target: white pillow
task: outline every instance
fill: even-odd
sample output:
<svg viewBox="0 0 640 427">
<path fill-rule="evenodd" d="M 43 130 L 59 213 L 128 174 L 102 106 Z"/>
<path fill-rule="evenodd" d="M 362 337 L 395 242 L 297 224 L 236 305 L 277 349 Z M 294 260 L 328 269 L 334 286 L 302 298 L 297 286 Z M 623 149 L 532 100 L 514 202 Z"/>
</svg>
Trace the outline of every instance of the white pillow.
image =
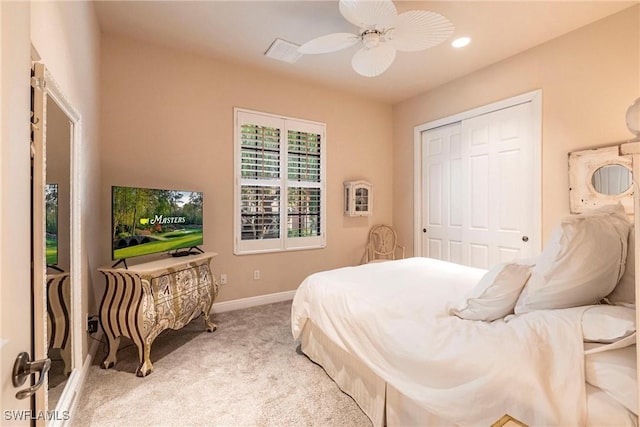
<svg viewBox="0 0 640 427">
<path fill-rule="evenodd" d="M 501 318 L 512 313 L 517 300 L 531 273 L 531 266 L 518 264 L 513 263 L 501 263 L 494 266 L 485 274 L 462 302 L 454 307 L 450 308 L 449 313 L 464 319 L 491 321 Z"/>
<path fill-rule="evenodd" d="M 585 311 L 582 318 L 582 326 L 584 342 L 612 343 L 630 335 L 636 330 L 635 319 L 635 310 L 627 307 L 607 305 L 599 305 L 591 307 Z"/>
<path fill-rule="evenodd" d="M 635 304 L 635 230 L 632 226 L 629 234 L 627 256 L 625 267 L 625 271 L 621 279 L 611 294 L 607 298 L 613 303 L 620 303 Z"/>
<path fill-rule="evenodd" d="M 638 389 L 636 365 L 636 350 L 635 346 L 629 346 L 624 348 L 596 353 L 590 354 L 585 356 L 585 375 L 587 383 L 592 385 L 601 389 L 637 415 L 638 413 Z M 586 344 L 585 348 L 591 345 Z"/>
<path fill-rule="evenodd" d="M 621 205 L 611 205 L 580 215 L 576 215 L 565 218 L 554 232 L 550 241 L 546 246 L 537 261 L 527 285 L 522 292 L 515 307 L 515 314 L 527 313 L 534 310 L 564 308 L 595 304 L 611 292 L 623 274 L 627 251 L 628 234 L 631 226 Z"/>
</svg>

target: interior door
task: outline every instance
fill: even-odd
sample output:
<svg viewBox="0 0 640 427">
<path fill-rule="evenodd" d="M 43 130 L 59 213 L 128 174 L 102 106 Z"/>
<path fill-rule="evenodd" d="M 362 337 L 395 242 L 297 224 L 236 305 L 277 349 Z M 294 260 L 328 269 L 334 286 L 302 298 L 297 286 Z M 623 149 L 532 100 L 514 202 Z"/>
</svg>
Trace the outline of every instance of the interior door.
<svg viewBox="0 0 640 427">
<path fill-rule="evenodd" d="M 481 268 L 488 268 L 494 264 L 518 258 L 532 257 L 537 249 L 534 244 L 535 214 L 530 197 L 534 194 L 535 160 L 532 138 L 532 106 L 529 102 L 466 119 L 456 124 L 423 132 L 422 139 L 423 166 L 424 176 L 423 188 L 426 193 L 423 198 L 423 254 L 427 256 Z"/>
<path fill-rule="evenodd" d="M 463 247 L 462 236 L 464 196 L 462 192 L 462 155 L 461 122 L 422 132 L 423 174 L 422 188 L 426 190 L 423 211 L 423 242 L 422 253 L 429 257 L 463 264 Z"/>
<path fill-rule="evenodd" d="M 48 357 L 47 345 L 46 316 L 47 311 L 46 284 L 46 222 L 45 218 L 46 156 L 46 141 L 45 137 L 47 121 L 47 100 L 46 91 L 45 68 L 42 63 L 34 63 L 32 68 L 31 91 L 31 114 L 32 118 L 31 131 L 31 258 L 31 285 L 33 298 L 32 307 L 32 349 L 28 356 L 29 360 L 25 366 L 29 381 L 25 382 L 18 396 L 24 399 L 35 397 L 35 412 L 45 414 L 47 408 L 47 388 L 48 372 L 51 366 L 51 361 Z M 45 425 L 45 417 L 36 417 L 36 425 Z"/>
<path fill-rule="evenodd" d="M 18 47 L 20 41 L 29 41 L 28 15 L 30 6 L 26 3 L 0 2 L 0 97 L 3 107 L 0 111 L 0 208 L 0 331 L 0 353 L 1 405 L 0 425 L 31 425 L 31 411 L 34 407 L 33 398 L 17 399 L 15 393 L 31 381 L 17 389 L 12 382 L 14 362 L 21 351 L 31 352 L 32 336 L 30 270 L 30 178 L 29 109 L 29 72 L 29 51 Z"/>
</svg>

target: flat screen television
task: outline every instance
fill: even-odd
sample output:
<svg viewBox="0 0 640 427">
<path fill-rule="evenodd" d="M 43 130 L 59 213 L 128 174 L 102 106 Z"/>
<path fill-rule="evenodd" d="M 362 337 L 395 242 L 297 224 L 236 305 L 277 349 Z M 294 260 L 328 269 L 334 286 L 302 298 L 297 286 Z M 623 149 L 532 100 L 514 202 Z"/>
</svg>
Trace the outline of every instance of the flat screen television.
<svg viewBox="0 0 640 427">
<path fill-rule="evenodd" d="M 45 248 L 46 262 L 47 266 L 56 266 L 58 263 L 58 184 L 45 184 Z"/>
<path fill-rule="evenodd" d="M 184 255 L 193 253 L 193 249 L 202 252 L 197 246 L 203 244 L 203 192 L 183 191 L 117 186 L 112 186 L 112 260 L 123 260 L 132 257 L 173 251 L 172 255 Z"/>
</svg>

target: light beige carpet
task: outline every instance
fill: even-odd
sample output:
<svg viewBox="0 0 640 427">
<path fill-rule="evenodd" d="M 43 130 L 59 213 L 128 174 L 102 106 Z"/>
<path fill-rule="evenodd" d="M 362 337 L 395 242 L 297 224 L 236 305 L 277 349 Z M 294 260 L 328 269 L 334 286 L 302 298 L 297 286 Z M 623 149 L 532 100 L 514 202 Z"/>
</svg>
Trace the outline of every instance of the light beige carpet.
<svg viewBox="0 0 640 427">
<path fill-rule="evenodd" d="M 123 338 L 116 366 L 108 370 L 101 369 L 96 365 L 105 357 L 104 348 L 99 349 L 94 365 L 90 369 L 83 393 L 72 421 L 75 426 L 371 426 L 371 422 L 352 399 L 341 391 L 322 369 L 296 350 L 298 343 L 292 339 L 290 327 L 290 301 L 213 315 L 219 329 L 212 333 L 204 332 L 202 319 L 197 319 L 179 331 L 167 331 L 157 338 L 150 353 L 154 371 L 145 378 L 136 377 L 137 348 Z"/>
</svg>

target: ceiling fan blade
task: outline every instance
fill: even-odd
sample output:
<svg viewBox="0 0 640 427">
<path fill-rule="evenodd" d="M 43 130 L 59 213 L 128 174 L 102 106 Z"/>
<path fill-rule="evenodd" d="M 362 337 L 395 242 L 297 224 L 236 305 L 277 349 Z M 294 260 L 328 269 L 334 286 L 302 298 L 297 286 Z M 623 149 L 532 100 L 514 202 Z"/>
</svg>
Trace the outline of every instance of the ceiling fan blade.
<svg viewBox="0 0 640 427">
<path fill-rule="evenodd" d="M 358 73 L 366 77 L 374 77 L 379 75 L 386 71 L 393 62 L 396 55 L 396 49 L 392 46 L 386 43 L 382 43 L 372 49 L 364 48 L 360 49 L 354 56 L 352 59 L 352 68 Z"/>
<path fill-rule="evenodd" d="M 316 54 L 334 52 L 352 46 L 360 40 L 360 37 L 354 34 L 348 33 L 333 33 L 328 35 L 322 36 L 311 40 L 298 48 L 298 52 L 304 54 Z"/>
<path fill-rule="evenodd" d="M 449 38 L 454 33 L 454 26 L 446 17 L 434 12 L 419 10 L 411 10 L 398 15 L 392 30 L 386 34 L 386 39 L 397 49 L 401 51 L 416 51 L 426 49 L 434 46 Z"/>
<path fill-rule="evenodd" d="M 350 22 L 360 28 L 369 28 L 376 27 L 380 29 L 389 28 L 394 22 L 397 17 L 397 11 L 395 6 L 391 0 L 340 0 L 339 7 L 341 14 Z"/>
</svg>

